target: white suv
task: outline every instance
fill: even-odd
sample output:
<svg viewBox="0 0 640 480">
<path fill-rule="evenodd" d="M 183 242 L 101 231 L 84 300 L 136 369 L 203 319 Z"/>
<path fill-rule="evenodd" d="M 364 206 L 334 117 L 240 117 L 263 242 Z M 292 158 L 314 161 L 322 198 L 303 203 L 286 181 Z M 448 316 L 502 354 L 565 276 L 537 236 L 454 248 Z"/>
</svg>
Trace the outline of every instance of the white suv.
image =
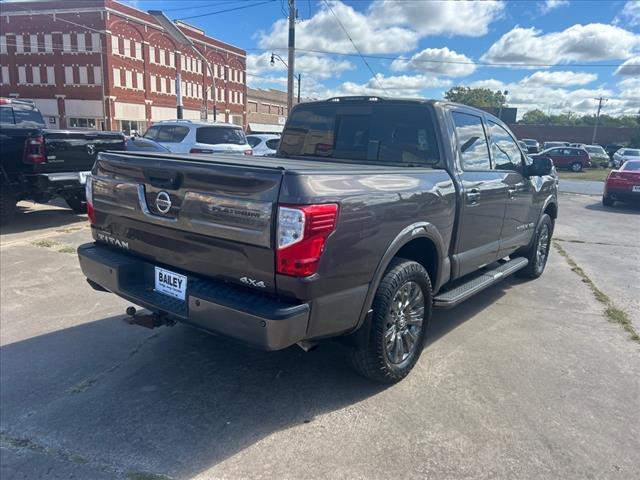
<svg viewBox="0 0 640 480">
<path fill-rule="evenodd" d="M 172 120 L 158 122 L 151 126 L 143 136 L 155 141 L 175 153 L 216 154 L 220 153 L 252 155 L 252 150 L 241 127 L 231 124 L 219 122 L 214 123 L 188 120 Z"/>
</svg>

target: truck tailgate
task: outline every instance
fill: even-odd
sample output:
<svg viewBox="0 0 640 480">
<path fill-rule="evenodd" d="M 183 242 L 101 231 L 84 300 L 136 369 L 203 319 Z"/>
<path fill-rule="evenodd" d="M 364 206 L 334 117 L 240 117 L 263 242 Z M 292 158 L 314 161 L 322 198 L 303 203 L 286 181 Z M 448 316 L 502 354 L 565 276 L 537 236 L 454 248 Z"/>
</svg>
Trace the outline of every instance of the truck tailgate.
<svg viewBox="0 0 640 480">
<path fill-rule="evenodd" d="M 43 134 L 45 142 L 46 162 L 36 167 L 38 173 L 90 171 L 98 153 L 109 150 L 125 150 L 124 134 L 117 132 L 70 130 L 44 130 Z"/>
<path fill-rule="evenodd" d="M 97 160 L 93 173 L 93 200 L 96 217 L 94 236 L 97 240 L 134 253 L 176 272 L 189 272 L 242 284 L 250 283 L 264 291 L 275 291 L 274 217 L 283 171 L 279 168 L 245 165 L 238 156 L 221 156 L 214 161 L 174 159 L 169 156 L 157 157 L 138 154 L 102 153 Z"/>
</svg>

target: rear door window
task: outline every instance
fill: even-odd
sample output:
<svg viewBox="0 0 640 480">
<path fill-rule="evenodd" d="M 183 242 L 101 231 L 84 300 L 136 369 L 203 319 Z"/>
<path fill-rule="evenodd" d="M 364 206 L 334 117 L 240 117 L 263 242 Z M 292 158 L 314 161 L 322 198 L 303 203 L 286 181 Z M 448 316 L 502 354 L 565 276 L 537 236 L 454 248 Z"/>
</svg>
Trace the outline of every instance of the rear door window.
<svg viewBox="0 0 640 480">
<path fill-rule="evenodd" d="M 271 140 L 267 140 L 266 143 L 267 147 L 274 150 L 277 150 L 280 142 L 280 139 L 269 139 Z"/>
<path fill-rule="evenodd" d="M 260 142 L 260 138 L 256 137 L 247 137 L 247 141 L 252 148 L 259 144 Z"/>
<path fill-rule="evenodd" d="M 11 107 L 0 107 L 0 123 L 3 124 L 14 125 L 15 123 L 14 119 L 13 110 Z"/>
<path fill-rule="evenodd" d="M 247 144 L 247 141 L 243 131 L 239 128 L 229 127 L 198 127 L 196 134 L 196 142 L 213 145 L 220 144 L 230 144 L 243 145 Z"/>
<path fill-rule="evenodd" d="M 157 140 L 160 128 L 159 126 L 153 126 L 148 129 L 144 135 L 145 138 L 148 138 L 153 140 Z"/>
<path fill-rule="evenodd" d="M 44 126 L 44 121 L 42 116 L 38 110 L 32 108 L 28 108 L 14 107 L 13 111 L 15 123 L 17 125 L 34 126 Z"/>
<path fill-rule="evenodd" d="M 490 170 L 491 166 L 490 162 L 489 149 L 481 117 L 475 115 L 459 112 L 452 112 L 452 116 L 455 126 L 458 145 L 461 157 L 462 167 L 463 170 Z"/>
</svg>

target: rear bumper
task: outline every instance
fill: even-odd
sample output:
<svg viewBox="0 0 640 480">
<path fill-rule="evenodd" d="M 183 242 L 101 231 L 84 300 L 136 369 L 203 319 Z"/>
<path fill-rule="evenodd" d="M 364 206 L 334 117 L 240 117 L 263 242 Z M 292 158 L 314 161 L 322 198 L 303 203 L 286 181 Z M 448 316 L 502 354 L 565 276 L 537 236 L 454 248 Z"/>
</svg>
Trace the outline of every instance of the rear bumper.
<svg viewBox="0 0 640 480">
<path fill-rule="evenodd" d="M 640 192 L 634 192 L 629 188 L 619 188 L 605 187 L 604 195 L 614 200 L 625 202 L 640 202 Z"/>
<path fill-rule="evenodd" d="M 81 268 L 87 279 L 112 292 L 136 304 L 156 312 L 164 312 L 177 320 L 211 332 L 224 335 L 265 350 L 278 350 L 290 346 L 305 338 L 311 307 L 306 303 L 286 303 L 264 294 L 254 293 L 222 282 L 207 280 L 187 274 L 188 284 L 185 302 L 154 291 L 154 265 L 139 257 L 125 253 L 94 243 L 80 245 L 78 252 Z"/>
<path fill-rule="evenodd" d="M 77 172 L 72 172 L 39 173 L 31 176 L 31 181 L 42 191 L 51 191 L 56 192 L 68 190 L 84 190 L 85 186 L 80 180 L 80 174 L 88 174 L 91 172 Z"/>
</svg>

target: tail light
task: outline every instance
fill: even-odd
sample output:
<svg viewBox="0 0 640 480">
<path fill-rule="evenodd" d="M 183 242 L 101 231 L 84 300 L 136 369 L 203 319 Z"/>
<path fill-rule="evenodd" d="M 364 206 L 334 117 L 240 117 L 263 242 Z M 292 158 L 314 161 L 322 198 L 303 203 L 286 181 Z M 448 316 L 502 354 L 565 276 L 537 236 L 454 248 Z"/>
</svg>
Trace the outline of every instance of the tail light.
<svg viewBox="0 0 640 480">
<path fill-rule="evenodd" d="M 86 179 L 85 190 L 86 204 L 87 208 L 87 212 L 90 224 L 95 224 L 96 222 L 95 212 L 93 202 L 93 180 L 91 175 L 88 175 Z"/>
<path fill-rule="evenodd" d="M 278 213 L 276 268 L 277 273 L 291 276 L 302 277 L 310 276 L 316 272 L 328 236 L 335 230 L 337 222 L 338 204 L 319 204 L 317 205 L 279 205 Z"/>
<path fill-rule="evenodd" d="M 46 162 L 45 153 L 44 142 L 44 138 L 41 134 L 36 136 L 28 137 L 26 140 L 24 145 L 23 162 L 27 164 L 42 164 Z"/>
<path fill-rule="evenodd" d="M 211 149 L 197 148 L 191 148 L 189 153 L 198 154 L 212 154 L 213 152 L 213 150 Z"/>
<path fill-rule="evenodd" d="M 253 151 L 252 149 L 248 149 L 244 151 L 244 154 L 247 155 L 253 155 Z"/>
</svg>

